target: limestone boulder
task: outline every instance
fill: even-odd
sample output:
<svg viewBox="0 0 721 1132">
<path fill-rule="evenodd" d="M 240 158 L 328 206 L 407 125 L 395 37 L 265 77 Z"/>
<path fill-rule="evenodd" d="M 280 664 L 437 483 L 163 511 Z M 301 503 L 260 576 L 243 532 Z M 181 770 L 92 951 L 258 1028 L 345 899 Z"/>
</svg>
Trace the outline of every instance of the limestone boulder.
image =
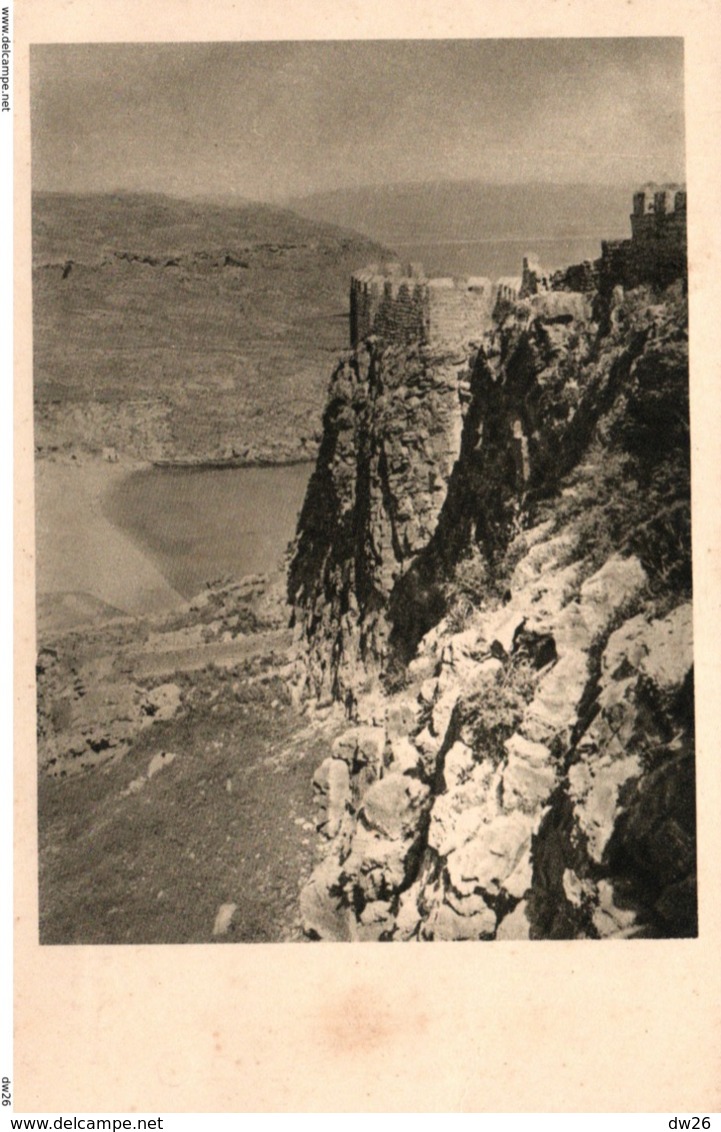
<svg viewBox="0 0 721 1132">
<path fill-rule="evenodd" d="M 408 774 L 418 776 L 421 772 L 423 764 L 422 755 L 412 741 L 406 736 L 400 736 L 390 739 L 390 756 L 387 760 L 385 768 L 385 774 Z"/>
<path fill-rule="evenodd" d="M 386 737 L 384 728 L 366 725 L 348 730 L 335 740 L 332 747 L 334 758 L 345 760 L 352 769 L 356 769 L 360 766 L 370 766 L 378 769 L 382 766 Z"/>
<path fill-rule="evenodd" d="M 375 942 L 385 938 L 389 938 L 395 927 L 395 918 L 393 914 L 391 904 L 387 901 L 375 900 L 366 904 L 359 917 L 351 917 L 349 929 L 351 940 L 359 942 Z"/>
<path fill-rule="evenodd" d="M 417 934 L 422 918 L 422 914 L 418 906 L 418 899 L 422 890 L 422 883 L 417 880 L 401 894 L 395 916 L 395 922 L 394 939 L 404 941 L 409 940 Z"/>
<path fill-rule="evenodd" d="M 533 817 L 517 810 L 508 814 L 500 815 L 479 827 L 475 835 L 460 848 L 448 856 L 447 867 L 450 884 L 460 895 L 468 895 L 480 889 L 491 894 L 498 894 L 505 883 L 530 850 L 531 838 L 537 823 Z"/>
<path fill-rule="evenodd" d="M 638 674 L 644 675 L 658 691 L 667 694 L 678 692 L 682 687 L 693 665 L 693 631 L 691 603 L 683 603 L 675 608 L 666 618 L 649 621 L 643 614 L 630 619 L 610 637 L 602 659 L 602 675 L 606 683 Z"/>
<path fill-rule="evenodd" d="M 649 679 L 656 688 L 666 693 L 671 693 L 681 689 L 693 665 L 693 620 L 691 603 L 684 603 L 678 607 L 664 619 L 653 621 L 649 626 L 644 641 L 646 655 L 642 657 L 640 665 L 642 673 Z"/>
<path fill-rule="evenodd" d="M 454 686 L 450 687 L 439 696 L 432 708 L 430 727 L 433 734 L 437 737 L 443 738 L 447 730 L 450 720 L 459 698 L 459 686 L 454 682 Z"/>
<path fill-rule="evenodd" d="M 530 302 L 535 315 L 542 320 L 552 325 L 557 322 L 568 323 L 575 321 L 584 322 L 590 315 L 590 302 L 588 296 L 582 292 L 564 291 L 545 291 L 531 296 Z"/>
<path fill-rule="evenodd" d="M 403 886 L 406 879 L 406 862 L 413 842 L 383 836 L 359 823 L 355 828 L 349 854 L 343 862 L 340 874 L 340 882 L 350 904 L 355 904 L 355 896 L 361 896 L 364 901 L 386 900 Z"/>
<path fill-rule="evenodd" d="M 635 556 L 626 557 L 616 554 L 610 557 L 598 571 L 581 586 L 580 595 L 582 612 L 593 638 L 598 637 L 611 626 L 614 620 L 626 610 L 630 610 L 634 602 L 640 597 L 648 582 L 647 576 L 639 560 Z"/>
<path fill-rule="evenodd" d="M 529 551 L 518 561 L 511 579 L 511 588 L 514 593 L 520 593 L 530 587 L 540 579 L 552 575 L 555 570 L 563 568 L 575 554 L 576 540 L 572 533 L 567 531 L 551 537 L 553 522 L 549 521 L 523 533 L 523 539 Z"/>
<path fill-rule="evenodd" d="M 503 808 L 508 811 L 517 810 L 532 813 L 547 801 L 556 785 L 558 780 L 557 772 L 553 766 L 538 767 L 533 766 L 518 758 L 509 759 L 503 774 Z"/>
<path fill-rule="evenodd" d="M 399 696 L 392 699 L 386 706 L 385 723 L 387 734 L 390 740 L 408 736 L 414 728 L 418 717 L 418 705 L 411 696 Z"/>
<path fill-rule="evenodd" d="M 581 908 L 591 902 L 597 895 L 597 886 L 587 878 L 581 879 L 573 869 L 566 867 L 563 873 L 562 882 L 564 895 L 569 904 L 576 908 Z"/>
<path fill-rule="evenodd" d="M 213 925 L 212 934 L 215 937 L 227 935 L 232 926 L 237 908 L 237 904 L 233 903 L 225 903 L 219 906 Z"/>
<path fill-rule="evenodd" d="M 441 737 L 432 733 L 427 726 L 413 738 L 413 742 L 422 755 L 424 766 L 428 771 L 435 765 L 435 761 L 441 747 Z"/>
<path fill-rule="evenodd" d="M 617 899 L 613 885 L 610 881 L 602 879 L 597 883 L 597 892 L 598 902 L 593 913 L 593 925 L 601 938 L 612 938 L 616 936 L 627 936 L 637 925 L 637 915 L 633 908 L 623 907 L 623 902 Z"/>
<path fill-rule="evenodd" d="M 473 749 L 467 744 L 458 739 L 446 753 L 443 764 L 443 777 L 447 789 L 452 790 L 463 784 L 469 777 L 477 764 Z"/>
<path fill-rule="evenodd" d="M 178 685 L 171 683 L 166 683 L 156 687 L 147 693 L 142 710 L 154 720 L 169 720 L 178 712 L 182 701 L 182 694 Z"/>
<path fill-rule="evenodd" d="M 635 755 L 616 759 L 604 757 L 590 763 L 585 761 L 572 766 L 568 772 L 569 794 L 574 806 L 574 820 L 586 839 L 589 856 L 597 863 L 601 862 L 622 808 L 621 791 L 632 781 L 638 778 L 642 770 L 640 761 Z"/>
<path fill-rule="evenodd" d="M 315 773 L 313 780 L 314 789 L 321 813 L 317 828 L 325 836 L 329 838 L 335 837 L 339 831 L 342 819 L 351 798 L 351 788 L 348 764 L 344 760 L 330 757 L 324 760 Z"/>
<path fill-rule="evenodd" d="M 401 839 L 414 835 L 417 831 L 418 813 L 429 792 L 428 787 L 407 776 L 390 775 L 376 782 L 366 792 L 359 814 L 361 821 L 370 829 L 386 838 Z"/>
<path fill-rule="evenodd" d="M 496 930 L 496 914 L 481 901 L 482 910 L 474 911 L 467 914 L 462 914 L 448 904 L 444 903 L 433 909 L 424 924 L 421 933 L 422 939 L 446 941 L 457 940 L 488 940 L 493 938 Z"/>
<path fill-rule="evenodd" d="M 529 843 L 526 851 L 521 852 L 511 873 L 503 880 L 502 885 L 503 892 L 508 896 L 519 899 L 527 895 L 531 889 L 533 881 L 533 864 L 531 844 Z"/>
<path fill-rule="evenodd" d="M 157 773 L 171 765 L 177 756 L 175 752 L 163 751 L 153 755 L 148 764 L 146 775 L 148 779 L 153 778 Z"/>
<path fill-rule="evenodd" d="M 437 798 L 431 811 L 428 833 L 428 844 L 442 859 L 454 853 L 476 837 L 481 827 L 495 815 L 495 807 L 490 808 L 485 798 L 480 804 L 470 805 L 466 799 L 456 793 L 447 793 Z"/>
<path fill-rule="evenodd" d="M 557 737 L 567 741 L 578 720 L 578 711 L 589 679 L 588 654 L 580 650 L 571 650 L 562 655 L 540 682 L 535 697 L 525 710 L 521 729 L 525 737 L 535 742 L 548 742 Z"/>
</svg>

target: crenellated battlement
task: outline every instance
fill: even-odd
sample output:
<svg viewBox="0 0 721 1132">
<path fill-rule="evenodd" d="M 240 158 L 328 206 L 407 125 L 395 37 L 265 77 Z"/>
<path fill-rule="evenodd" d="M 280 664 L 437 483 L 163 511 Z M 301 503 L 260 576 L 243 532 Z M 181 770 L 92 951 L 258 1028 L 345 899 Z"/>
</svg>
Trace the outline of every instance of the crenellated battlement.
<svg viewBox="0 0 721 1132">
<path fill-rule="evenodd" d="M 427 278 L 421 264 L 384 263 L 371 265 L 353 274 L 351 281 L 351 343 L 354 347 L 371 333 L 395 341 L 421 341 L 434 346 L 464 341 L 476 337 L 490 327 L 496 291 L 490 279 L 483 277 L 443 277 Z"/>
<path fill-rule="evenodd" d="M 633 195 L 630 239 L 602 241 L 602 253 L 599 259 L 578 264 L 556 272 L 545 271 L 534 257 L 526 257 L 523 262 L 521 297 L 528 297 L 549 290 L 563 290 L 589 293 L 596 290 L 608 291 L 617 284 L 627 287 L 634 287 L 642 283 L 650 283 L 663 286 L 685 275 L 687 239 L 686 235 L 687 203 L 686 189 L 684 185 L 648 183 Z"/>
<path fill-rule="evenodd" d="M 685 253 L 686 229 L 686 192 L 684 187 L 675 184 L 659 186 L 652 184 L 643 187 L 633 195 L 633 210 L 631 215 L 632 239 L 640 249 L 653 244 L 683 246 Z"/>
<path fill-rule="evenodd" d="M 663 285 L 685 275 L 687 250 L 687 198 L 685 185 L 648 183 L 634 194 L 632 212 L 630 218 L 632 235 L 630 240 L 603 242 L 600 266 L 600 285 L 605 288 L 620 283 L 625 286 L 634 286 L 645 281 Z"/>
<path fill-rule="evenodd" d="M 660 186 L 653 183 L 649 183 L 638 190 L 633 197 L 633 210 L 632 217 L 645 216 L 652 214 L 656 216 L 665 216 L 676 212 L 686 214 L 686 193 L 685 186 L 676 184 L 667 184 Z"/>
<path fill-rule="evenodd" d="M 633 195 L 630 239 L 602 241 L 602 257 L 556 271 L 545 270 L 534 255 L 524 256 L 521 277 L 504 277 L 492 282 L 488 277 L 426 277 L 422 264 L 391 262 L 373 264 L 352 274 L 350 300 L 350 334 L 353 348 L 371 334 L 395 342 L 419 341 L 430 345 L 449 345 L 479 338 L 492 325 L 493 317 L 520 300 L 555 291 L 573 292 L 581 298 L 600 289 L 607 290 L 618 284 L 630 287 L 646 282 L 664 285 L 686 274 L 686 190 L 684 185 L 648 183 Z"/>
</svg>

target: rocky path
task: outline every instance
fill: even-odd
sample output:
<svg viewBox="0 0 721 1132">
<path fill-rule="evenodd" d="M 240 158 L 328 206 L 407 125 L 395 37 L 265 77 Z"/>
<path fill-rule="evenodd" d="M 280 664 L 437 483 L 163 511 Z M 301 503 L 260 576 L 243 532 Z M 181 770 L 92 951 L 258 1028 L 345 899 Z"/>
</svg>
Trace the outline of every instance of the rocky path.
<svg viewBox="0 0 721 1132">
<path fill-rule="evenodd" d="M 252 657 L 272 652 L 276 654 L 287 653 L 292 641 L 292 636 L 289 630 L 277 630 L 235 638 L 229 641 L 221 641 L 183 647 L 158 649 L 151 646 L 140 650 L 128 649 L 123 658 L 123 662 L 129 664 L 138 678 L 165 676 L 175 673 L 197 671 L 211 664 L 222 667 L 231 667 Z"/>
</svg>

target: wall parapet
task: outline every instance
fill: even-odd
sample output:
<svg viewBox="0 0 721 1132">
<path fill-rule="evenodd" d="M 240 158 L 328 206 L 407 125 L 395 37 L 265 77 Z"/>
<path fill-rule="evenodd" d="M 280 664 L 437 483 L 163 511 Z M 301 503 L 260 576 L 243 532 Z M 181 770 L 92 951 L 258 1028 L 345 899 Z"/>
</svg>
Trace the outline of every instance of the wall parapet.
<svg viewBox="0 0 721 1132">
<path fill-rule="evenodd" d="M 445 345 L 477 338 L 490 327 L 495 293 L 491 280 L 483 276 L 427 278 L 420 264 L 403 265 L 391 263 L 370 265 L 354 273 L 351 279 L 350 310 L 351 345 L 355 347 L 371 334 L 393 341 L 421 341 L 431 345 Z"/>
<path fill-rule="evenodd" d="M 521 297 L 528 297 L 550 289 L 587 293 L 597 290 L 606 292 L 618 284 L 630 288 L 646 282 L 662 287 L 686 275 L 687 238 L 686 231 L 687 199 L 685 185 L 649 183 L 633 194 L 630 238 L 602 241 L 600 257 L 593 261 L 586 261 L 552 273 L 541 268 L 536 258 L 531 256 L 524 257 Z"/>
<path fill-rule="evenodd" d="M 620 284 L 629 288 L 648 281 L 662 286 L 686 274 L 686 192 L 685 185 L 648 183 L 633 194 L 630 239 L 602 241 L 601 256 L 554 272 L 543 268 L 534 254 L 524 256 L 521 276 L 492 280 L 480 276 L 427 278 L 421 263 L 404 265 L 396 261 L 370 265 L 354 273 L 351 279 L 350 306 L 351 347 L 355 348 L 371 334 L 393 342 L 419 341 L 431 345 L 448 345 L 477 339 L 492 326 L 493 320 L 519 300 L 552 291 L 571 292 L 582 296 Z"/>
</svg>

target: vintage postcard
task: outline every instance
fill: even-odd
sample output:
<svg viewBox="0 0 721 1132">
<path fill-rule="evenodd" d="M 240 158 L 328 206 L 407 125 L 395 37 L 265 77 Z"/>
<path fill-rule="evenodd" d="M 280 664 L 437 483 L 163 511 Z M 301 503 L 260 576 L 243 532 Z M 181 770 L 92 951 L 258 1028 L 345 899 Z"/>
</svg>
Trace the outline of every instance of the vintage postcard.
<svg viewBox="0 0 721 1132">
<path fill-rule="evenodd" d="M 516 5 L 512 14 L 492 2 L 464 14 L 433 4 L 339 15 L 320 2 L 294 12 L 174 3 L 101 11 L 41 1 L 15 11 L 16 672 L 15 1105 L 18 1112 L 713 1111 L 718 1108 L 718 761 L 714 757 L 714 614 L 718 611 L 717 348 L 719 160 L 716 151 L 719 17 L 708 4 Z"/>
</svg>

